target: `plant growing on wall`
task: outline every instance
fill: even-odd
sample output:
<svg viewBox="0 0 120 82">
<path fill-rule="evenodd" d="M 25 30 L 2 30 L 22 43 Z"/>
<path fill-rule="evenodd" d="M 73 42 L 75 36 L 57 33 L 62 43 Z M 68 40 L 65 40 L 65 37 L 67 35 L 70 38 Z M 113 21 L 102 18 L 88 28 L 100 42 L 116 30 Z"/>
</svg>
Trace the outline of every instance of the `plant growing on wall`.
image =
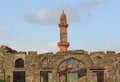
<svg viewBox="0 0 120 82">
<path fill-rule="evenodd" d="M 11 76 L 7 75 L 5 76 L 5 80 L 3 76 L 1 77 L 0 78 L 0 82 L 10 82 L 10 77 Z"/>
</svg>

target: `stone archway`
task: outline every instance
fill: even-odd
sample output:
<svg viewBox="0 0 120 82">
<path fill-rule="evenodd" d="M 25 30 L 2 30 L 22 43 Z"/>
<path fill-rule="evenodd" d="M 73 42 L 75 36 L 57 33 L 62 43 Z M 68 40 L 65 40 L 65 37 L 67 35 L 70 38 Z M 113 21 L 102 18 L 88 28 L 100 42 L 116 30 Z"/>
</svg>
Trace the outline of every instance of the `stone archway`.
<svg viewBox="0 0 120 82">
<path fill-rule="evenodd" d="M 92 66 L 92 62 L 89 56 L 90 55 L 79 55 L 69 54 L 62 57 L 62 58 L 57 61 L 56 61 L 55 65 L 56 69 L 59 74 L 59 82 L 68 82 L 68 77 L 66 76 L 70 73 L 76 73 L 77 75 L 78 80 L 76 81 L 81 82 L 79 81 L 83 82 L 87 82 L 85 81 L 87 74 L 87 69 L 91 68 Z M 66 70 L 68 63 L 67 65 L 68 61 L 69 60 L 72 59 L 74 59 L 76 62 L 76 67 L 78 68 L 68 72 L 67 69 Z"/>
<path fill-rule="evenodd" d="M 60 59 L 56 59 L 56 62 L 54 64 L 55 67 L 53 68 L 58 69 L 59 65 L 68 59 L 74 59 L 79 61 L 83 63 L 84 63 L 86 69 L 87 68 L 92 68 L 93 67 L 92 62 L 92 60 L 89 55 L 83 54 L 66 54 L 68 55 L 63 55 Z"/>
<path fill-rule="evenodd" d="M 79 81 L 85 82 L 85 78 L 87 71 L 83 62 L 73 58 L 68 58 L 70 59 L 66 59 L 63 63 L 60 64 L 57 70 L 58 70 L 59 76 L 59 82 L 70 82 L 72 81 L 77 82 L 81 82 Z M 68 66 L 71 65 L 72 67 L 72 69 L 70 70 L 68 70 Z"/>
<path fill-rule="evenodd" d="M 24 60 L 21 58 L 19 58 L 15 60 L 15 67 L 18 68 L 24 68 Z"/>
</svg>

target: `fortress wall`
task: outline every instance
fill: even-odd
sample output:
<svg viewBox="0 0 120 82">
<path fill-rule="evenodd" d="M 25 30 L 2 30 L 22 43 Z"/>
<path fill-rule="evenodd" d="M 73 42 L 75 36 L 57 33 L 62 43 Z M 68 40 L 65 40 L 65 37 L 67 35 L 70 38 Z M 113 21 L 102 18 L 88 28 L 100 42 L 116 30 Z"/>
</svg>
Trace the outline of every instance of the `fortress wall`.
<svg viewBox="0 0 120 82">
<path fill-rule="evenodd" d="M 85 62 L 89 61 L 91 62 L 86 63 L 86 65 L 88 68 L 89 69 L 95 70 L 98 69 L 104 69 L 104 77 L 105 82 L 119 82 L 120 80 L 120 53 L 117 53 L 113 51 L 102 52 L 104 51 L 94 52 L 88 53 L 87 51 L 81 50 L 70 50 L 66 52 L 59 52 L 55 53 L 55 54 L 51 52 L 40 54 L 39 54 L 35 51 L 23 52 L 19 52 L 10 48 L 6 46 L 1 46 L 0 49 L 0 71 L 5 70 L 5 74 L 10 76 L 10 78 L 11 82 L 13 81 L 13 72 L 16 71 L 25 71 L 26 75 L 26 82 L 38 82 L 40 79 L 40 71 L 45 71 L 52 70 L 50 71 L 56 70 L 55 67 L 58 64 L 68 58 L 72 58 L 79 59 Z M 22 58 L 24 61 L 24 68 L 15 68 L 15 61 L 20 58 Z M 91 74 L 87 74 L 91 76 L 92 72 L 88 72 Z M 92 66 L 90 66 L 90 63 L 92 63 Z M 3 75 L 3 73 L 0 74 L 1 75 Z"/>
</svg>

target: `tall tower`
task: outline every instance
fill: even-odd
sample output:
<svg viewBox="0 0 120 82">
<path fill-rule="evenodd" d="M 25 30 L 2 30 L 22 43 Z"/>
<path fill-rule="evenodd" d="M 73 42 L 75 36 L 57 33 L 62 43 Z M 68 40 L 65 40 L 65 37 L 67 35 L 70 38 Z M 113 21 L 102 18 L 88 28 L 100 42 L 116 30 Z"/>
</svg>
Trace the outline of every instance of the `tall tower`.
<svg viewBox="0 0 120 82">
<path fill-rule="evenodd" d="M 68 41 L 67 43 L 67 27 L 68 27 L 66 15 L 64 12 L 65 11 L 63 11 L 60 17 L 60 22 L 59 26 L 60 30 L 60 42 L 58 42 L 58 46 L 60 49 L 60 51 L 67 51 L 67 49 L 69 46 L 70 45 Z"/>
</svg>

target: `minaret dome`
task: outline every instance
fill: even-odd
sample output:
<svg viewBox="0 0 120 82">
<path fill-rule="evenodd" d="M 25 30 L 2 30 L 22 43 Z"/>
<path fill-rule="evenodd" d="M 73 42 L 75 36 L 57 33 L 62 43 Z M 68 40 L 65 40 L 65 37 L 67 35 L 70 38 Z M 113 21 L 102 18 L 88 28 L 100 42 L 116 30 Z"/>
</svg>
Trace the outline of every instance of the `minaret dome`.
<svg viewBox="0 0 120 82">
<path fill-rule="evenodd" d="M 67 20 L 66 15 L 64 12 L 65 11 L 63 11 L 60 17 L 60 24 L 65 24 L 63 25 L 67 24 Z"/>
</svg>

